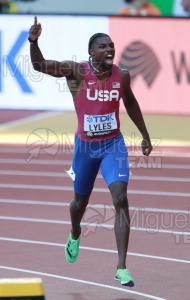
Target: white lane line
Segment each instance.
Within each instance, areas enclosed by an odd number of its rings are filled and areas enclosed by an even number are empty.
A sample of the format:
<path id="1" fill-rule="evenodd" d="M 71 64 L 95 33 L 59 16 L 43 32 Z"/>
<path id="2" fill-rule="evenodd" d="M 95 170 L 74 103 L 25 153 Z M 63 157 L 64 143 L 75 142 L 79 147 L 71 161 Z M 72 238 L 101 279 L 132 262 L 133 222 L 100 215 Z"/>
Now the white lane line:
<path id="1" fill-rule="evenodd" d="M 73 191 L 73 187 L 71 186 L 57 186 L 39 185 L 19 184 L 14 184 L 0 183 L 0 188 L 15 189 L 23 189 L 40 190 L 44 190 L 63 191 Z M 143 195 L 150 195 L 167 196 L 182 197 L 186 197 L 190 198 L 190 193 L 173 192 L 157 191 L 137 190 L 130 190 L 129 188 L 128 193 L 128 194 Z M 107 193 L 109 192 L 108 188 L 94 188 L 93 190 L 94 192 Z"/>
<path id="2" fill-rule="evenodd" d="M 146 159 L 143 156 L 140 161 L 131 161 L 133 164 L 130 169 L 175 169 L 190 170 L 190 166 L 187 162 L 187 164 L 165 164 L 155 162 L 151 160 L 146 162 L 144 162 L 142 161 Z M 28 163 L 27 159 L 27 155 L 26 158 L 20 159 L 4 159 L 6 158 L 0 159 L 0 163 L 3 164 L 21 164 L 34 165 L 32 164 L 39 165 L 71 165 L 73 161 L 69 160 L 65 160 L 51 159 L 52 160 L 44 159 L 31 159 Z"/>
<path id="3" fill-rule="evenodd" d="M 2 269 L 13 271 L 22 272 L 30 274 L 34 274 L 36 275 L 48 277 L 65 280 L 73 282 L 75 282 L 83 284 L 91 285 L 95 286 L 119 291 L 123 292 L 140 296 L 145 297 L 149 299 L 160 300 L 166 300 L 168 299 L 162 298 L 148 294 L 143 293 L 136 291 L 132 291 L 127 289 L 115 287 L 111 285 L 100 284 L 100 283 L 83 280 L 79 279 L 62 276 L 57 275 L 48 273 L 33 271 L 25 269 L 16 268 L 4 266 L 0 266 L 1 270 Z"/>
<path id="4" fill-rule="evenodd" d="M 28 171 L 6 170 L 0 170 L 0 175 L 21 176 L 26 176 L 43 177 L 65 177 L 69 178 L 67 174 L 63 171 L 64 172 L 44 172 Z M 100 177 L 99 175 L 98 177 Z M 101 177 L 102 179 L 102 176 Z"/>
<path id="5" fill-rule="evenodd" d="M 22 243 L 31 244 L 48 246 L 57 247 L 65 247 L 65 244 L 58 243 L 46 242 L 32 240 L 20 239 L 12 238 L 0 237 L 0 241 L 11 242 Z M 190 264 L 190 260 L 177 259 L 168 257 L 158 256 L 144 254 L 131 252 L 128 252 L 128 255 L 140 257 L 144 258 L 161 260 L 175 262 L 181 263 Z M 118 252 L 115 250 L 100 248 L 90 247 L 80 246 L 80 249 L 91 251 L 108 253 L 112 253 L 116 254 Z"/>
<path id="6" fill-rule="evenodd" d="M 0 220 L 5 221 L 11 221 L 26 222 L 39 223 L 58 224 L 71 225 L 71 221 L 55 220 L 35 218 L 14 217 L 7 216 L 0 216 Z M 130 229 L 133 230 L 137 231 L 141 231 L 154 234 L 159 233 L 171 234 L 176 235 L 182 235 L 189 236 L 190 234 L 188 230 L 188 232 L 182 231 L 178 231 L 170 230 L 160 229 L 156 227 L 147 228 L 143 227 L 135 227 L 131 226 Z M 88 229 L 89 231 L 89 227 L 98 227 L 100 228 L 112 230 L 114 227 L 112 224 L 98 223 L 95 221 L 94 223 L 90 222 L 81 222 L 82 227 L 83 226 L 86 226 Z"/>
<path id="7" fill-rule="evenodd" d="M 190 193 L 185 193 L 173 192 L 157 191 L 135 190 L 128 190 L 127 192 L 128 194 L 145 195 L 150 195 L 165 196 L 182 197 L 186 197 L 190 198 Z"/>
<path id="8" fill-rule="evenodd" d="M 0 170 L 0 175 L 21 176 L 25 176 L 44 177 L 55 177 L 68 178 L 68 176 L 64 171 L 62 172 L 45 172 L 27 171 L 8 170 Z M 167 182 L 165 181 L 174 182 L 190 182 L 190 178 L 172 177 L 154 176 L 138 176 L 132 175 L 130 178 L 130 180 L 136 180 L 155 181 L 162 181 Z M 102 178 L 102 174 L 98 174 L 97 178 Z"/>
<path id="9" fill-rule="evenodd" d="M 8 204 L 29 205 L 35 205 L 50 206 L 70 207 L 70 202 L 47 201 L 31 200 L 27 200 L 7 199 L 1 199 L 0 197 L 0 203 L 6 203 L 4 204 L 10 203 Z M 133 206 L 129 207 L 129 210 L 133 211 L 148 212 L 168 213 L 169 214 L 173 213 L 174 214 L 189 214 L 190 216 L 190 208 L 187 210 L 164 209 L 147 207 L 131 207 Z M 114 209 L 114 206 L 109 204 L 105 204 L 107 203 L 103 204 L 90 204 L 89 203 L 88 208 L 91 208 Z"/>
<path id="10" fill-rule="evenodd" d="M 47 201 L 31 200 L 26 200 L 6 199 L 0 199 L 0 203 L 10 204 L 23 205 L 33 205 L 50 206 L 70 207 L 70 202 Z M 132 206 L 128 208 L 130 211 L 141 212 L 153 212 L 171 214 L 186 214 L 190 215 L 190 208 L 187 210 L 166 209 L 155 208 L 151 207 L 134 207 Z M 108 210 L 110 209 L 114 209 L 114 206 L 109 204 L 105 204 L 89 204 L 87 208 L 89 209 L 92 208 L 104 209 Z"/>
<path id="11" fill-rule="evenodd" d="M 60 160 L 54 159 L 56 160 L 50 159 L 52 160 L 42 159 L 32 159 L 32 160 L 28 162 L 26 159 L 27 159 L 27 155 L 26 158 L 20 159 L 0 159 L 0 163 L 3 164 L 17 164 L 34 165 L 71 165 L 72 162 L 69 160 Z"/>
<path id="12" fill-rule="evenodd" d="M 175 150 L 175 146 L 173 147 L 174 151 L 172 152 L 167 152 L 162 149 L 157 148 L 157 152 L 153 153 L 151 153 L 151 156 L 156 157 L 176 158 L 190 158 L 190 152 L 187 152 L 187 147 L 189 150 L 190 148 L 190 146 L 180 147 L 181 151 L 182 152 L 178 152 Z M 25 144 L 23 144 L 23 148 L 19 148 L 15 147 L 14 149 L 14 145 L 12 145 L 9 147 L 4 147 L 0 148 L 0 153 L 5 154 L 9 154 L 7 153 L 14 154 L 28 154 L 28 150 Z M 56 153 L 56 155 L 60 155 L 71 154 L 72 156 L 73 152 L 69 148 L 73 146 L 72 141 L 70 141 L 69 145 L 65 144 L 63 144 L 63 149 L 57 151 Z M 132 157 L 136 156 L 138 157 L 142 155 L 141 152 L 137 151 L 132 151 L 131 152 L 130 147 L 128 147 L 129 158 Z M 40 155 L 46 155 L 50 154 L 46 152 L 42 150 L 41 152 L 40 150 Z M 37 150 L 33 149 L 33 153 L 35 153 L 39 154 L 39 150 Z M 52 151 L 54 148 L 52 147 L 51 147 Z M 54 149 L 57 150 L 57 147 Z M 184 148 L 185 150 L 186 152 L 184 152 Z"/>
<path id="13" fill-rule="evenodd" d="M 130 180 L 137 180 L 154 181 L 161 181 L 168 182 L 166 181 L 171 182 L 190 182 L 190 178 L 172 177 L 156 176 L 136 176 L 132 174 L 132 177 L 131 175 Z"/>

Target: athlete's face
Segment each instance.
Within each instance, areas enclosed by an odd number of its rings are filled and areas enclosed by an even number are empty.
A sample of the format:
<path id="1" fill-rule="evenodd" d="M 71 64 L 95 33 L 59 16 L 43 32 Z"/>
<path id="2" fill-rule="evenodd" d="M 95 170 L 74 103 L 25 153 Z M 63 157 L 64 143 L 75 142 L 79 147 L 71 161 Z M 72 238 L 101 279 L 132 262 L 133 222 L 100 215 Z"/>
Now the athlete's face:
<path id="1" fill-rule="evenodd" d="M 104 36 L 106 37 L 100 37 L 95 40 L 92 46 L 92 50 L 91 51 L 93 62 L 95 62 L 106 68 L 110 68 L 112 67 L 115 54 L 115 49 L 113 41 L 109 38 L 111 37 Z"/>

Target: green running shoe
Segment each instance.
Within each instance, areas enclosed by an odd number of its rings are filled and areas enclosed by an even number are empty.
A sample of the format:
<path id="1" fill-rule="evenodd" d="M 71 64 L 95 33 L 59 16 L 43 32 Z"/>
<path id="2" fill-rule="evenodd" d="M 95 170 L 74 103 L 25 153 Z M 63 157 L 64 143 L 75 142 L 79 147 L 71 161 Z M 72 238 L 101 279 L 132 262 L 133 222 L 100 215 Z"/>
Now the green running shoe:
<path id="1" fill-rule="evenodd" d="M 77 259 L 79 252 L 80 237 L 76 240 L 72 238 L 72 234 L 70 233 L 68 240 L 65 246 L 65 256 L 68 262 L 70 263 L 74 263 Z"/>
<path id="2" fill-rule="evenodd" d="M 115 280 L 120 281 L 121 285 L 126 286 L 133 287 L 135 284 L 134 279 L 132 278 L 128 269 L 118 269 L 114 278 Z"/>

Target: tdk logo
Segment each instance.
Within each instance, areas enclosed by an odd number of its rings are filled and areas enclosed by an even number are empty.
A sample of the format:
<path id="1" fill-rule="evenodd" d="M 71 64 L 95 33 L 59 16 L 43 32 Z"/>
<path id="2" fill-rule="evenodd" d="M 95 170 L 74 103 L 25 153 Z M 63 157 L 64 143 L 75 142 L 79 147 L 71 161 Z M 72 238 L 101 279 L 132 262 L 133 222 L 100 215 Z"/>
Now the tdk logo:
<path id="1" fill-rule="evenodd" d="M 87 121 L 90 123 L 94 122 L 93 121 L 97 123 L 101 123 L 107 121 L 113 121 L 116 119 L 113 117 L 113 113 L 111 113 L 111 114 L 99 116 L 89 116 L 87 117 Z"/>
<path id="2" fill-rule="evenodd" d="M 17 82 L 22 92 L 27 93 L 32 93 L 32 90 L 29 85 L 26 79 L 17 65 L 15 61 L 16 56 L 18 55 L 21 48 L 27 39 L 28 35 L 28 31 L 22 31 L 12 46 L 8 54 L 6 54 L 2 53 L 3 46 L 2 43 L 2 32 L 0 31 L 0 82 L 0 92 L 2 92 L 3 88 L 3 80 L 5 80 L 4 70 L 7 66 L 8 67 L 13 79 Z"/>
<path id="3" fill-rule="evenodd" d="M 110 90 L 112 91 L 104 90 L 96 90 L 98 89 L 93 90 L 87 89 L 87 95 L 86 95 L 88 100 L 92 100 L 93 101 L 97 100 L 102 101 L 110 101 L 114 100 L 118 101 L 119 99 L 119 91 L 117 90 Z"/>

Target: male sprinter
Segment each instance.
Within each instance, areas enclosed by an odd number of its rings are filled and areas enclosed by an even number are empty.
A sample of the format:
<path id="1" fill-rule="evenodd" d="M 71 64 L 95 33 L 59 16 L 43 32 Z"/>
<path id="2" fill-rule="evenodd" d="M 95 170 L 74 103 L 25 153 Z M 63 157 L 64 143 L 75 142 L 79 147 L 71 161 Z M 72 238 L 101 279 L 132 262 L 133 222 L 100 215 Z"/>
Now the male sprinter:
<path id="1" fill-rule="evenodd" d="M 74 199 L 70 205 L 70 211 L 72 228 L 65 249 L 66 260 L 71 263 L 75 262 L 78 256 L 81 233 L 81 229 L 80 224 L 89 200 L 99 168 L 110 191 L 115 209 L 115 223 L 114 228 L 116 241 L 118 252 L 118 262 L 115 277 L 121 284 L 130 287 L 134 286 L 134 280 L 131 276 L 126 264 L 126 260 L 130 229 L 130 220 L 127 193 L 127 188 L 129 177 L 129 171 L 128 154 L 122 133 L 120 131 L 119 108 L 120 99 L 122 98 L 124 105 L 129 116 L 142 134 L 142 151 L 144 155 L 148 156 L 152 150 L 152 146 L 139 105 L 130 87 L 130 76 L 128 70 L 121 70 L 113 63 L 115 52 L 114 43 L 108 35 L 103 33 L 94 34 L 89 40 L 88 51 L 90 56 L 88 61 L 78 63 L 73 61 L 63 61 L 45 60 L 38 45 L 38 39 L 42 30 L 41 24 L 37 22 L 36 16 L 34 22 L 29 31 L 29 38 L 32 64 L 35 70 L 56 77 L 66 77 L 67 83 L 73 98 L 78 120 L 78 127 L 75 136 L 75 148 L 72 165 L 72 174 L 74 186 Z"/>

